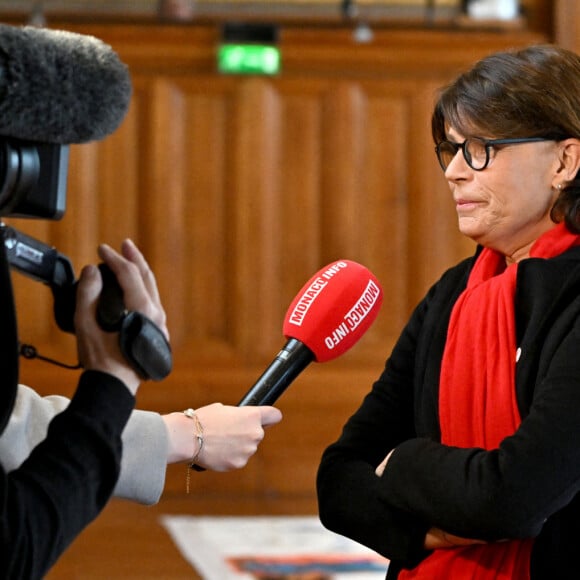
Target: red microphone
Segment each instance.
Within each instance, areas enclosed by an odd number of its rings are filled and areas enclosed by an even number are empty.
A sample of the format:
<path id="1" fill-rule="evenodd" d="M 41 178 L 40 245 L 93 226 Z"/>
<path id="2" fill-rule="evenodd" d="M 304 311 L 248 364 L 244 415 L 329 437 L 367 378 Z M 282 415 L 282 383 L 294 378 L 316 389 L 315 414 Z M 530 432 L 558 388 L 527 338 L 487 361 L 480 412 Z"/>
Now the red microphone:
<path id="1" fill-rule="evenodd" d="M 238 404 L 238 406 L 272 405 L 289 385 L 311 361 L 326 362 L 341 355 L 352 347 L 363 335 L 378 315 L 383 297 L 382 289 L 377 279 L 366 267 L 349 260 L 338 260 L 321 269 L 304 285 L 288 308 L 284 321 L 283 332 L 288 341 L 259 379 Z"/>

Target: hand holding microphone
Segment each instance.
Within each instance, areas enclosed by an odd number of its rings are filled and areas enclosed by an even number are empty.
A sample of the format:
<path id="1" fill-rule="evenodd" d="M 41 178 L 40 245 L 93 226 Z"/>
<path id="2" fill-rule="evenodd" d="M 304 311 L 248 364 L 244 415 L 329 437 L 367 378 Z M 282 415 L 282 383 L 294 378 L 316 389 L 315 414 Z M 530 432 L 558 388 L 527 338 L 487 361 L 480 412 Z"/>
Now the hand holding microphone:
<path id="1" fill-rule="evenodd" d="M 311 361 L 324 362 L 336 358 L 351 348 L 363 335 L 378 315 L 383 297 L 382 290 L 376 277 L 364 266 L 350 260 L 338 260 L 321 269 L 300 290 L 288 308 L 283 325 L 283 332 L 288 341 L 259 379 L 240 401 L 238 407 L 260 406 L 263 412 L 270 414 L 262 419 L 264 426 L 280 421 L 281 415 L 271 406 Z M 206 460 L 191 466 L 195 471 L 204 471 L 208 464 Z"/>
<path id="2" fill-rule="evenodd" d="M 288 341 L 267 369 L 238 404 L 238 406 L 272 405 L 291 383 L 311 361 L 325 362 L 338 357 L 351 348 L 363 335 L 378 315 L 383 297 L 381 286 L 375 276 L 364 266 L 349 260 L 338 260 L 321 269 L 304 285 L 288 308 L 283 325 L 283 333 Z"/>

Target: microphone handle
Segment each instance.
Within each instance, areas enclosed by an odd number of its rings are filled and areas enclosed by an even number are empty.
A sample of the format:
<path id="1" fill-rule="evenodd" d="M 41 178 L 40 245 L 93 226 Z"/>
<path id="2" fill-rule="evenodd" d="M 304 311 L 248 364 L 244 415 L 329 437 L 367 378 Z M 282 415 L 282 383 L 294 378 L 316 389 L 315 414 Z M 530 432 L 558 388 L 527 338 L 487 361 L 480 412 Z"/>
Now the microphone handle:
<path id="1" fill-rule="evenodd" d="M 286 344 L 263 374 L 238 404 L 238 406 L 249 406 L 272 405 L 298 375 L 314 358 L 313 352 L 303 343 L 291 337 Z"/>

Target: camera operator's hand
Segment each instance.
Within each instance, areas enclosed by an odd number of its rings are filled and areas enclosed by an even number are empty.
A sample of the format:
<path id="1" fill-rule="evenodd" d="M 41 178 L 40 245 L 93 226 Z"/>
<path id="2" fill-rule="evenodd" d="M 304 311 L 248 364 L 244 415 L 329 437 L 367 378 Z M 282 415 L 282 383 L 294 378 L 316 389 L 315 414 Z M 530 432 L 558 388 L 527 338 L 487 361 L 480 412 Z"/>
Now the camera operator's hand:
<path id="1" fill-rule="evenodd" d="M 102 279 L 97 266 L 89 265 L 84 268 L 80 277 L 77 292 L 77 303 L 74 320 L 78 347 L 79 360 L 83 368 L 105 372 L 115 376 L 125 383 L 129 390 L 135 394 L 141 380 L 126 360 L 120 350 L 118 332 L 105 332 L 98 326 L 96 312 L 98 299 L 102 288 Z M 168 336 L 165 313 L 161 304 L 155 278 L 143 256 L 132 241 L 126 239 L 121 246 L 121 254 L 115 251 L 107 245 L 101 245 L 98 250 L 99 256 L 115 275 L 122 289 L 125 305 L 128 310 L 141 312 L 150 319 Z"/>

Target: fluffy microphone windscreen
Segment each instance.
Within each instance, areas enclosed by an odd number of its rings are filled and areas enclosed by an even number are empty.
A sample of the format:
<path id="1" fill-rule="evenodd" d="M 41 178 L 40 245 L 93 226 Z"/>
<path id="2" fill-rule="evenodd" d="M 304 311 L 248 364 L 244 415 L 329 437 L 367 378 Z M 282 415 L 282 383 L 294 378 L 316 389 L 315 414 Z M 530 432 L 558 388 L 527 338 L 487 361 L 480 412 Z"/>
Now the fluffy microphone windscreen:
<path id="1" fill-rule="evenodd" d="M 374 321 L 381 307 L 383 296 L 382 289 L 377 279 L 367 268 L 356 262 L 348 260 L 339 260 L 324 267 L 311 278 L 298 293 L 289 307 L 284 320 L 283 331 L 286 338 L 294 338 L 306 345 L 313 352 L 316 362 L 324 362 L 338 357 L 352 347 L 362 336 Z"/>
<path id="2" fill-rule="evenodd" d="M 95 37 L 70 32 L 28 27 L 16 27 L 0 24 L 0 135 L 19 139 L 61 144 L 82 143 L 101 139 L 114 131 L 126 115 L 132 92 L 130 76 L 127 67 L 110 47 Z"/>

